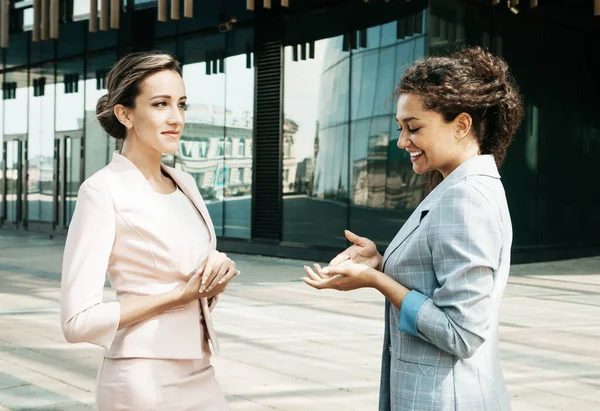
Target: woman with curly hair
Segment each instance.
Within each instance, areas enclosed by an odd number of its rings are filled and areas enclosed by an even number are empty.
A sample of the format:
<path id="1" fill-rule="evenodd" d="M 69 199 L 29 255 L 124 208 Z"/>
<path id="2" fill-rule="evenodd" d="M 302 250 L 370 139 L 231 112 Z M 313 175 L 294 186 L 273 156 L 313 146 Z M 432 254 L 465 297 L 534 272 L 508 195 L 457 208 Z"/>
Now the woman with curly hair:
<path id="1" fill-rule="evenodd" d="M 385 296 L 385 327 L 379 411 L 510 410 L 510 400 L 503 377 L 499 356 L 498 333 L 500 302 L 508 280 L 512 239 L 512 226 L 505 194 L 498 170 L 523 115 L 522 103 L 505 61 L 477 47 L 460 51 L 448 57 L 431 57 L 418 61 L 406 70 L 395 92 L 398 99 L 396 118 L 399 134 L 398 147 L 408 153 L 415 172 L 419 174 L 430 172 L 433 189 L 405 223 L 381 257 L 372 241 L 347 231 L 346 236 L 354 244 L 334 258 L 327 267 L 304 268 L 308 276 L 303 280 L 312 287 L 350 290 L 366 287 L 375 288 Z"/>

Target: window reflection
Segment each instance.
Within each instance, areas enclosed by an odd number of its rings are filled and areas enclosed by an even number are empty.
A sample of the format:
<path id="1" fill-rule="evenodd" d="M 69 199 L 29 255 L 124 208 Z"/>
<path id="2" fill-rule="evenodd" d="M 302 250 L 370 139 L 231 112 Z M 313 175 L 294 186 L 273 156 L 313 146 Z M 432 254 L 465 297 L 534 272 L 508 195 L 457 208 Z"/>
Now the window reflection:
<path id="1" fill-rule="evenodd" d="M 81 181 L 80 175 L 81 171 L 81 150 L 84 120 L 84 90 L 85 84 L 84 79 L 83 60 L 58 63 L 57 70 L 56 105 L 58 109 L 56 113 L 56 133 L 55 138 L 59 138 L 58 166 L 60 172 L 57 173 L 59 195 L 58 200 L 62 203 L 57 205 L 58 210 L 63 214 L 61 218 L 64 226 L 68 226 L 74 211 L 77 194 Z M 70 110 L 61 110 L 60 107 L 68 107 Z"/>
<path id="2" fill-rule="evenodd" d="M 31 221 L 53 222 L 53 201 L 54 189 L 53 185 L 54 173 L 54 125 L 55 107 L 54 96 L 55 90 L 53 65 L 48 65 L 30 69 L 29 102 L 29 115 L 27 189 L 27 218 Z"/>
<path id="3" fill-rule="evenodd" d="M 4 118 L 11 119 L 15 121 L 5 121 L 3 125 L 4 137 L 6 148 L 6 192 L 5 199 L 6 219 L 10 222 L 16 222 L 20 219 L 22 215 L 19 210 L 22 205 L 19 199 L 21 194 L 20 183 L 23 177 L 21 168 L 23 143 L 15 139 L 25 140 L 28 126 L 27 117 L 28 90 L 27 85 L 27 71 L 5 73 L 3 86 L 4 90 L 7 94 L 7 99 L 3 100 L 4 110 Z"/>
<path id="4" fill-rule="evenodd" d="M 352 182 L 350 228 L 382 245 L 388 243 L 424 197 L 426 177 L 416 175 L 412 170 L 412 166 L 408 154 L 397 147 L 398 133 L 395 121 L 395 101 L 392 97 L 394 89 L 404 69 L 425 54 L 425 43 L 423 34 L 416 34 L 393 42 L 389 40 L 390 24 L 385 24 L 379 30 L 369 29 L 368 49 L 352 50 L 352 112 L 351 127 L 352 133 L 351 178 Z"/>
<path id="5" fill-rule="evenodd" d="M 217 235 L 238 238 L 250 238 L 251 228 L 252 148 L 254 97 L 254 69 L 247 67 L 245 54 L 218 59 L 217 63 L 203 61 L 208 56 L 214 55 L 215 50 L 225 50 L 229 43 L 225 34 L 185 40 L 180 45 L 181 59 L 187 63 L 182 67 L 188 101 L 188 107 L 186 111 L 186 123 L 175 162 L 176 166 L 189 173 L 194 177 L 210 213 Z M 237 32 L 236 43 L 241 44 L 252 38 L 251 32 Z"/>
<path id="6" fill-rule="evenodd" d="M 251 148 L 253 132 L 254 93 L 254 69 L 246 64 L 246 55 L 237 55 L 225 59 L 226 85 L 226 127 L 225 162 L 224 166 L 226 171 L 224 198 L 224 236 L 238 238 L 251 238 L 251 202 L 252 180 L 252 152 Z"/>
<path id="7" fill-rule="evenodd" d="M 183 74 L 188 100 L 188 105 L 185 114 L 186 124 L 180 142 L 180 146 L 176 161 L 176 166 L 192 175 L 196 181 L 201 194 L 207 206 L 218 237 L 223 235 L 224 158 L 225 96 L 225 74 L 207 74 L 206 62 L 197 62 L 183 65 Z M 184 42 L 184 47 L 188 49 L 199 43 L 198 38 Z"/>
<path id="8" fill-rule="evenodd" d="M 285 47 L 284 119 L 283 130 L 283 162 L 282 189 L 284 197 L 283 208 L 283 240 L 293 242 L 338 246 L 344 244 L 343 230 L 347 224 L 348 172 L 348 160 L 349 52 L 343 51 L 343 36 L 315 41 L 313 59 L 294 61 L 293 47 Z"/>
<path id="9" fill-rule="evenodd" d="M 96 117 L 96 106 L 98 99 L 108 92 L 105 88 L 104 75 L 109 68 L 115 63 L 117 58 L 114 52 L 87 59 L 87 70 L 85 82 L 85 160 L 84 164 L 85 168 L 84 176 L 87 178 L 108 164 L 112 158 L 112 154 L 116 149 L 116 140 L 106 134 L 100 125 Z"/>
<path id="10" fill-rule="evenodd" d="M 285 75 L 283 141 L 284 240 L 319 245 L 341 246 L 345 244 L 343 229 L 350 228 L 382 245 L 390 241 L 408 216 L 423 198 L 426 178 L 414 175 L 408 154 L 397 148 L 398 131 L 394 121 L 395 103 L 392 97 L 395 86 L 404 68 L 425 55 L 424 33 L 413 33 L 398 37 L 397 21 L 357 32 L 357 48 L 344 51 L 344 40 L 342 36 L 315 42 L 315 60 L 294 61 L 293 46 L 285 49 Z"/>

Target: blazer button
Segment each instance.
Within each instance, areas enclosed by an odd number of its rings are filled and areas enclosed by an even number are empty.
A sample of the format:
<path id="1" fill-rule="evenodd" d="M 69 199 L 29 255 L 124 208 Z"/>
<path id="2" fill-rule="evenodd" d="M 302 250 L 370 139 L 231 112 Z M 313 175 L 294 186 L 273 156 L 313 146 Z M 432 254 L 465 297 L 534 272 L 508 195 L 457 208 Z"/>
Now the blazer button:
<path id="1" fill-rule="evenodd" d="M 392 349 L 391 345 L 387 348 L 389 348 L 389 353 L 392 354 Z"/>

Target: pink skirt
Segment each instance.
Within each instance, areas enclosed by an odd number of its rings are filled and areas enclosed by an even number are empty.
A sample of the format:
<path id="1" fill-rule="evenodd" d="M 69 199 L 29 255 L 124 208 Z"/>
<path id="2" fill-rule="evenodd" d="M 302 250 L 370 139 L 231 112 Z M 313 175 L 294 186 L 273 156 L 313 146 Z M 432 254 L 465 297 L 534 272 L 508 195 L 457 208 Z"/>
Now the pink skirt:
<path id="1" fill-rule="evenodd" d="M 145 411 L 229 411 L 225 398 L 215 378 L 214 368 L 210 364 L 210 360 L 206 359 L 194 360 L 172 360 L 162 359 L 128 358 L 116 359 L 104 358 L 98 374 L 96 390 L 96 402 L 98 411 L 138 410 Z"/>

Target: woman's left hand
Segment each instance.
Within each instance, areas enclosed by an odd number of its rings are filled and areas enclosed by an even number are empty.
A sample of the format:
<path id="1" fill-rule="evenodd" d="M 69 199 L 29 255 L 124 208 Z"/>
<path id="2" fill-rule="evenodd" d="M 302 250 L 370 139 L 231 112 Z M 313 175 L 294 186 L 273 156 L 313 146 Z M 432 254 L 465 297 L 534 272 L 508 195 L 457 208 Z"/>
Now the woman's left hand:
<path id="1" fill-rule="evenodd" d="M 378 272 L 374 269 L 364 264 L 354 263 L 349 260 L 338 265 L 321 268 L 318 264 L 314 264 L 315 272 L 309 266 L 304 266 L 305 271 L 309 277 L 302 278 L 305 283 L 314 288 L 319 289 L 334 289 L 342 291 L 348 291 L 368 287 L 374 287 L 376 282 Z"/>
<path id="2" fill-rule="evenodd" d="M 240 272 L 237 269 L 236 263 L 231 260 L 227 255 L 216 250 L 212 250 L 209 254 L 199 269 L 202 273 L 201 285 L 199 291 L 200 293 L 209 292 L 217 286 L 228 282 Z"/>

